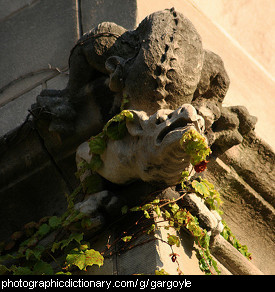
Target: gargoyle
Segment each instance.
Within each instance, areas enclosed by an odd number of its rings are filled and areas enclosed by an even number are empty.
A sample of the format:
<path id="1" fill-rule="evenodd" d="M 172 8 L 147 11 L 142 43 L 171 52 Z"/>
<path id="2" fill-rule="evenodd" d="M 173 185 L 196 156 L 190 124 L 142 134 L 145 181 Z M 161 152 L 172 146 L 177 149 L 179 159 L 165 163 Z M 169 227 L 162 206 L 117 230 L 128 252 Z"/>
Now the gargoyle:
<path id="1" fill-rule="evenodd" d="M 126 121 L 126 125 L 128 132 L 124 138 L 117 140 L 108 140 L 107 147 L 101 157 L 103 164 L 97 171 L 101 176 L 115 184 L 123 184 L 138 180 L 146 182 L 162 184 L 166 186 L 174 186 L 181 182 L 182 177 L 181 173 L 185 170 L 191 171 L 191 167 L 190 156 L 185 152 L 184 147 L 180 142 L 183 134 L 192 129 L 200 133 L 204 132 L 204 121 L 202 117 L 198 115 L 194 107 L 188 103 L 175 110 L 159 110 L 154 114 L 149 116 L 143 111 L 130 110 L 134 117 L 133 121 Z M 85 142 L 78 147 L 76 156 L 78 162 L 82 159 L 90 163 L 92 157 L 88 142 Z"/>
<path id="2" fill-rule="evenodd" d="M 113 116 L 119 112 L 123 97 L 129 101 L 124 108 L 135 110 L 141 110 L 150 115 L 161 109 L 169 109 L 174 110 L 186 103 L 192 104 L 205 119 L 206 133 L 210 144 L 214 144 L 217 137 L 220 145 L 222 135 L 216 134 L 212 126 L 223 115 L 229 111 L 223 111 L 222 102 L 229 86 L 229 80 L 221 58 L 212 52 L 203 49 L 200 36 L 190 21 L 172 8 L 154 13 L 145 18 L 135 30 L 129 31 L 114 23 L 108 22 L 101 23 L 95 28 L 81 37 L 72 50 L 69 60 L 70 72 L 68 86 L 63 90 L 43 90 L 37 99 L 37 103 L 33 107 L 33 112 L 38 111 L 49 120 L 49 130 L 61 133 L 63 145 L 70 139 L 75 148 L 82 142 L 101 131 L 105 123 Z M 224 125 L 226 132 L 228 147 L 241 142 L 240 136 L 237 140 L 235 135 L 229 135 L 233 131 L 238 132 L 238 120 L 235 127 Z"/>

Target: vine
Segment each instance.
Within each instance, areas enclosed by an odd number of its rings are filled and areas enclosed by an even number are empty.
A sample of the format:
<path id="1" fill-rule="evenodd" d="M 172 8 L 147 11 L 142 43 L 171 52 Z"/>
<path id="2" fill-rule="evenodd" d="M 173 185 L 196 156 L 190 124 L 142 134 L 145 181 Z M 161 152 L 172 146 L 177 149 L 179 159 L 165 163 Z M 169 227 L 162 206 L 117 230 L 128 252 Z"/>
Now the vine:
<path id="1" fill-rule="evenodd" d="M 75 198 L 82 191 L 88 195 L 97 192 L 101 185 L 101 178 L 96 172 L 102 165 L 101 156 L 106 149 L 109 138 L 115 140 L 122 139 L 127 133 L 126 122 L 133 120 L 133 113 L 123 109 L 128 100 L 124 96 L 120 113 L 109 120 L 100 133 L 89 140 L 90 153 L 93 154 L 90 163 L 82 161 L 78 166 L 77 176 L 80 177 L 88 170 L 92 173 L 84 179 L 79 187 L 70 195 L 66 195 L 68 204 L 66 212 L 60 217 L 55 216 L 42 218 L 39 222 L 31 222 L 25 225 L 22 231 L 15 232 L 11 237 L 11 241 L 0 244 L 0 274 L 11 274 L 16 275 L 33 274 L 37 275 L 44 274 L 71 274 L 76 268 L 85 271 L 87 267 L 95 265 L 102 266 L 104 261 L 105 252 L 100 253 L 91 248 L 89 242 L 84 241 L 84 234 L 78 230 L 88 230 L 93 227 L 90 218 L 84 214 L 74 209 Z M 200 227 L 198 218 L 194 216 L 180 204 L 183 197 L 188 193 L 194 192 L 204 200 L 209 209 L 215 210 L 222 215 L 220 208 L 222 202 L 219 193 L 210 182 L 202 178 L 190 179 L 189 171 L 183 171 L 182 175 L 180 197 L 173 200 L 161 200 L 157 198 L 151 202 L 140 206 L 129 208 L 125 205 L 122 209 L 122 215 L 132 212 L 141 212 L 143 219 L 150 222 L 140 231 L 149 234 L 158 228 L 154 220 L 158 218 L 167 223 L 166 229 L 172 228 L 178 232 L 183 229 L 188 231 L 194 238 L 200 268 L 207 274 L 220 274 L 216 262 L 211 255 L 209 247 L 210 236 L 206 230 Z M 212 153 L 204 137 L 194 130 L 190 130 L 183 135 L 180 143 L 186 153 L 190 155 L 190 161 L 197 173 L 203 172 L 207 167 L 206 157 Z M 245 256 L 251 260 L 251 256 L 245 245 L 241 245 L 223 220 L 224 228 L 221 235 L 227 240 Z M 172 247 L 180 245 L 180 237 L 168 233 L 167 240 L 160 239 L 171 247 L 171 260 L 178 263 L 178 255 L 174 253 Z M 114 244 L 121 239 L 126 245 L 133 241 L 138 235 L 125 232 Z M 62 239 L 47 243 L 47 237 L 53 235 L 57 238 L 60 233 Z M 163 269 L 154 273 L 163 275 L 167 274 Z M 106 246 L 109 252 L 111 247 L 109 242 Z M 182 274 L 179 268 L 178 264 L 178 273 Z"/>
<path id="2" fill-rule="evenodd" d="M 87 266 L 97 265 L 102 267 L 104 259 L 101 254 L 97 251 L 90 249 L 90 244 L 84 241 L 84 234 L 73 230 L 80 230 L 80 228 L 87 230 L 91 227 L 91 223 L 88 217 L 73 208 L 74 204 L 73 201 L 80 188 L 78 188 L 71 196 L 67 196 L 68 202 L 68 210 L 60 217 L 55 216 L 42 218 L 39 222 L 31 222 L 26 224 L 22 231 L 15 232 L 11 237 L 12 241 L 2 245 L 0 260 L 0 274 L 25 275 L 42 275 L 65 274 L 70 275 L 76 266 L 81 270 L 86 270 Z M 62 233 L 63 237 L 62 240 L 47 243 L 47 237 L 55 236 Z M 1 263 L 10 263 L 5 265 Z"/>

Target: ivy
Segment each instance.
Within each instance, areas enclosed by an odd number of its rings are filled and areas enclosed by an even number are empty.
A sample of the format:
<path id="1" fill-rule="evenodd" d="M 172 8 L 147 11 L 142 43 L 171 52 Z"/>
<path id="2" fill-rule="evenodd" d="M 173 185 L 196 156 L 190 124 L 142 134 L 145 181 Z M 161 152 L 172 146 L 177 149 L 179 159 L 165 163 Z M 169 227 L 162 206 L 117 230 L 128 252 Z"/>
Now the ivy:
<path id="1" fill-rule="evenodd" d="M 62 240 L 58 242 L 54 242 L 51 248 L 51 252 L 53 252 L 53 253 L 58 249 L 60 248 L 62 250 L 66 247 L 72 242 L 75 241 L 80 244 L 83 239 L 83 233 L 73 233 L 66 239 Z"/>
<path id="2" fill-rule="evenodd" d="M 125 242 L 129 242 L 132 238 L 132 236 L 127 236 L 120 238 Z"/>
<path id="3" fill-rule="evenodd" d="M 221 200 L 219 192 L 215 189 L 214 185 L 209 182 L 205 179 L 199 178 L 199 180 L 193 180 L 192 182 L 192 186 L 195 192 L 204 199 L 206 204 L 208 205 L 211 210 L 215 210 L 220 214 L 224 213 L 220 210 L 220 206 L 222 205 L 222 200 Z"/>
<path id="4" fill-rule="evenodd" d="M 72 266 L 76 266 L 81 270 L 87 271 L 86 270 L 88 266 L 98 265 L 99 267 L 103 265 L 103 257 L 99 252 L 94 250 L 95 249 L 89 249 L 88 245 L 80 245 L 79 247 L 72 250 L 66 257 L 66 265 L 63 270 L 69 270 Z"/>
<path id="5" fill-rule="evenodd" d="M 224 220 L 222 220 L 224 227 L 223 231 L 221 233 L 222 236 L 230 243 L 241 253 L 247 258 L 247 259 L 252 260 L 252 255 L 249 251 L 248 253 L 248 249 L 246 245 L 242 245 L 237 239 L 228 226 Z"/>
<path id="6" fill-rule="evenodd" d="M 0 274 L 25 275 L 36 275 L 71 274 L 70 270 L 76 267 L 86 270 L 87 266 L 97 265 L 102 266 L 104 259 L 100 253 L 90 248 L 83 242 L 84 234 L 76 232 L 70 232 L 70 229 L 75 225 L 79 231 L 79 225 L 89 230 L 89 218 L 84 214 L 78 211 L 74 210 L 74 199 L 79 190 L 79 188 L 69 196 L 67 194 L 68 207 L 67 211 L 61 217 L 55 216 L 42 218 L 39 223 L 31 222 L 25 225 L 25 233 L 26 239 L 18 237 L 21 232 L 16 232 L 13 237 L 18 242 L 18 249 L 12 254 L 6 254 L 2 252 L 0 258 Z M 39 245 L 40 241 L 53 232 L 59 233 L 65 231 L 69 232 L 68 237 L 64 236 L 62 240 L 52 242 L 45 246 Z M 11 259 L 20 262 L 19 266 L 14 264 L 9 267 L 3 264 L 1 264 Z M 54 261 L 59 267 L 60 271 L 54 272 L 51 262 Z M 7 248 L 4 245 L 4 250 Z M 60 253 L 63 254 L 60 258 Z"/>
<path id="7" fill-rule="evenodd" d="M 205 138 L 196 131 L 192 129 L 192 130 L 187 131 L 182 137 L 180 141 L 181 146 L 183 147 L 186 153 L 190 155 L 191 159 L 191 163 L 195 166 L 206 160 L 206 157 L 211 154 L 211 151 L 209 147 Z"/>
<path id="8" fill-rule="evenodd" d="M 109 120 L 104 127 L 102 131 L 98 135 L 91 137 L 89 141 L 90 153 L 94 155 L 95 154 L 99 155 L 103 154 L 107 146 L 107 143 L 108 139 L 116 140 L 120 140 L 121 139 L 126 135 L 127 131 L 126 122 L 128 121 L 132 121 L 133 119 L 133 115 L 130 111 L 126 110 L 122 110 L 121 112 Z"/>
<path id="9" fill-rule="evenodd" d="M 162 200 L 157 199 L 150 203 L 147 203 L 142 206 L 134 207 L 129 210 L 132 212 L 143 212 L 145 218 L 149 219 L 161 217 L 169 224 L 164 228 L 169 229 L 171 228 L 177 231 L 179 231 L 183 228 L 188 230 L 193 237 L 196 244 L 197 254 L 199 261 L 199 265 L 202 270 L 207 274 L 211 274 L 215 273 L 220 274 L 216 262 L 211 255 L 209 249 L 210 237 L 206 230 L 202 229 L 199 225 L 198 219 L 194 216 L 187 210 L 181 207 L 177 202 L 181 200 L 183 196 L 182 196 L 176 200 L 169 200 L 164 203 Z M 171 246 L 180 246 L 180 236 L 168 233 L 166 241 L 162 239 L 165 242 Z M 155 224 L 151 224 L 148 229 L 148 231 L 155 230 L 156 226 Z M 132 236 L 125 236 L 124 238 L 130 239 L 127 242 L 135 237 Z M 172 257 L 173 262 L 175 258 Z M 180 274 L 182 273 L 180 270 Z"/>
<path id="10" fill-rule="evenodd" d="M 159 270 L 155 270 L 155 275 L 169 275 L 169 273 L 168 273 L 163 269 Z"/>

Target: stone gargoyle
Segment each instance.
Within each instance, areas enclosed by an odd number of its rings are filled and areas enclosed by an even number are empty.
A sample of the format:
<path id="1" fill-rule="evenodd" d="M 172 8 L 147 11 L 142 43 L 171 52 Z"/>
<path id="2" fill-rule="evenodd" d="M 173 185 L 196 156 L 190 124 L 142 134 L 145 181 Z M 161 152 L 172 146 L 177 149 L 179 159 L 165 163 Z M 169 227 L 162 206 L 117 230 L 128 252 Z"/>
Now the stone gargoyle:
<path id="1" fill-rule="evenodd" d="M 190 156 L 184 152 L 184 144 L 179 143 L 183 134 L 192 129 L 200 133 L 204 133 L 204 120 L 201 116 L 197 114 L 196 110 L 191 104 L 186 104 L 173 111 L 168 109 L 158 110 L 155 114 L 148 116 L 146 112 L 133 110 L 129 111 L 133 114 L 133 120 L 126 121 L 126 125 L 128 132 L 124 138 L 117 140 L 109 140 L 105 152 L 100 156 L 104 164 L 97 171 L 101 176 L 115 184 L 125 184 L 140 179 L 145 182 L 162 184 L 166 186 L 174 186 L 180 183 L 182 177 L 181 173 L 185 170 L 191 171 L 192 166 L 190 160 Z M 77 162 L 84 160 L 89 163 L 92 157 L 88 142 L 85 142 L 77 148 L 76 158 Z"/>
<path id="2" fill-rule="evenodd" d="M 97 172 L 109 181 L 120 185 L 138 179 L 146 182 L 161 181 L 168 185 L 176 185 L 180 180 L 181 171 L 190 167 L 190 158 L 179 147 L 179 140 L 183 132 L 191 128 L 195 129 L 205 135 L 212 150 L 214 156 L 241 142 L 244 135 L 255 127 L 255 119 L 242 107 L 221 107 L 229 85 L 229 79 L 220 56 L 203 49 L 201 38 L 191 22 L 173 8 L 153 13 L 144 19 L 135 30 L 129 31 L 115 23 L 105 22 L 83 35 L 71 51 L 69 62 L 70 73 L 67 87 L 63 90 L 43 90 L 37 98 L 37 103 L 33 105 L 32 110 L 39 118 L 48 123 L 45 132 L 45 122 L 42 127 L 38 121 L 37 126 L 47 142 L 56 136 L 46 135 L 52 131 L 59 134 L 58 142 L 50 142 L 54 147 L 59 144 L 70 145 L 72 153 L 81 144 L 78 150 L 78 159 L 90 160 L 88 145 L 83 142 L 101 132 L 107 121 L 121 111 L 122 106 L 133 113 L 135 121 L 127 123 L 128 133 L 124 139 L 117 141 L 109 141 L 106 150 L 102 155 L 103 165 Z M 100 194 L 87 199 L 92 205 L 90 210 L 97 210 L 97 206 L 103 205 L 103 200 L 107 196 Z M 84 201 L 82 206 L 88 206 Z"/>
<path id="3" fill-rule="evenodd" d="M 33 105 L 32 111 L 41 118 L 48 121 L 48 129 L 59 134 L 63 145 L 70 144 L 74 151 L 79 144 L 101 131 L 105 123 L 113 116 L 119 112 L 124 97 L 129 101 L 124 107 L 133 110 L 141 110 L 150 115 L 161 109 L 167 109 L 174 110 L 186 103 L 192 104 L 205 119 L 206 135 L 214 150 L 225 150 L 242 141 L 242 133 L 240 133 L 239 110 L 232 112 L 230 108 L 223 109 L 222 103 L 229 86 L 229 79 L 220 56 L 203 49 L 201 38 L 191 22 L 173 8 L 153 13 L 144 19 L 135 30 L 129 31 L 115 23 L 105 22 L 100 24 L 92 30 L 82 36 L 72 50 L 69 60 L 69 67 L 70 71 L 68 85 L 64 90 L 43 90 L 37 98 L 37 103 Z M 248 121 L 248 131 L 254 127 L 255 122 L 246 111 L 244 117 L 242 112 L 242 121 Z M 54 139 L 49 134 L 47 140 Z M 53 147 L 59 143 L 53 141 Z M 215 122 L 220 123 L 216 128 Z M 222 121 L 218 122 L 221 117 Z"/>

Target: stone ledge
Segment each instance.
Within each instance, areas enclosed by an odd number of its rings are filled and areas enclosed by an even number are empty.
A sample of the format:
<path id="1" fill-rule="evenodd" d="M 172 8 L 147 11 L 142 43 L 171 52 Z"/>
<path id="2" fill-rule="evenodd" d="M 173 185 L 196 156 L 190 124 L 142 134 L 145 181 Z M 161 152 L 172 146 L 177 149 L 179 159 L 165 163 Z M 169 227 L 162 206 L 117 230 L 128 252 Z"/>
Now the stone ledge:
<path id="1" fill-rule="evenodd" d="M 219 235 L 215 237 L 214 242 L 212 245 L 211 250 L 216 258 L 231 272 L 235 275 L 263 275 L 262 271 L 261 271 L 254 265 L 248 260 L 238 251 L 220 235 Z"/>

